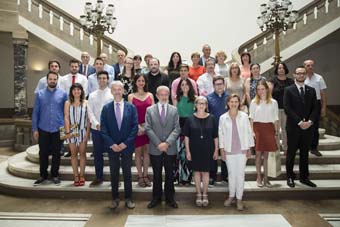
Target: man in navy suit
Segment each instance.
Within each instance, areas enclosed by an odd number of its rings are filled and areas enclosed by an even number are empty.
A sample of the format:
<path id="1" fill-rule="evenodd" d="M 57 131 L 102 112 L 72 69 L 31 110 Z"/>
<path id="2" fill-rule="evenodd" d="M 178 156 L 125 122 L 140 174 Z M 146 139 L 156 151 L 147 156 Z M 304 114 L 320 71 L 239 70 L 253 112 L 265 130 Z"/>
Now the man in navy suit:
<path id="1" fill-rule="evenodd" d="M 112 65 L 114 67 L 115 77 L 116 78 L 118 78 L 118 75 L 123 72 L 125 58 L 126 56 L 125 52 L 121 50 L 118 50 L 117 53 L 117 60 L 118 62 L 116 64 Z"/>
<path id="2" fill-rule="evenodd" d="M 300 180 L 301 183 L 311 187 L 317 187 L 313 182 L 309 180 L 308 157 L 308 153 L 312 142 L 314 127 L 313 123 L 316 121 L 318 112 L 317 109 L 316 89 L 304 84 L 307 75 L 304 66 L 298 66 L 294 72 L 295 84 L 285 88 L 284 95 L 284 107 L 287 117 L 286 127 L 288 147 L 286 161 L 287 185 L 290 187 L 295 187 L 294 179 L 295 175 L 293 171 L 295 155 L 297 150 L 299 149 L 299 154 L 300 158 L 299 162 Z"/>
<path id="3" fill-rule="evenodd" d="M 206 60 L 211 59 L 213 59 L 215 62 L 215 58 L 210 55 L 211 53 L 211 47 L 207 44 L 205 44 L 202 48 L 203 55 L 201 56 L 199 61 L 199 65 L 204 66 L 205 66 L 205 64 Z"/>
<path id="4" fill-rule="evenodd" d="M 95 73 L 95 68 L 91 65 L 89 64 L 90 58 L 90 56 L 88 52 L 83 52 L 81 55 L 81 63 L 79 67 L 79 73 L 85 75 L 87 77 L 92 74 Z"/>
<path id="5" fill-rule="evenodd" d="M 108 151 L 110 167 L 112 200 L 113 198 L 112 209 L 116 209 L 119 205 L 119 194 L 118 190 L 119 182 L 119 174 L 120 162 L 122 166 L 124 180 L 125 202 L 125 206 L 131 210 L 136 206 L 132 199 L 132 179 L 131 175 L 132 155 L 134 151 L 134 141 L 137 134 L 138 128 L 137 112 L 135 107 L 131 104 L 124 101 L 123 97 L 124 89 L 124 85 L 119 81 L 113 81 L 111 84 L 111 90 L 114 100 L 103 107 L 101 114 L 101 133 L 104 140 L 104 148 Z"/>

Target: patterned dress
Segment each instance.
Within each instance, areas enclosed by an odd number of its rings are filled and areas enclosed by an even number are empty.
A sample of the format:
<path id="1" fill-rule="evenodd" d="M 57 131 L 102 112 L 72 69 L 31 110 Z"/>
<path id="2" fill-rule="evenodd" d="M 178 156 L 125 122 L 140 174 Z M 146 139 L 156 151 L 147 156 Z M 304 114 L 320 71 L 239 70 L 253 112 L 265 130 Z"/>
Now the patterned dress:
<path id="1" fill-rule="evenodd" d="M 83 103 L 84 104 L 78 105 L 80 106 L 70 105 L 69 110 L 69 115 L 70 125 L 76 125 L 78 133 L 78 135 L 77 137 L 73 137 L 69 139 L 68 140 L 69 143 L 75 143 L 78 147 L 84 140 L 86 135 L 87 125 L 87 105 Z"/>

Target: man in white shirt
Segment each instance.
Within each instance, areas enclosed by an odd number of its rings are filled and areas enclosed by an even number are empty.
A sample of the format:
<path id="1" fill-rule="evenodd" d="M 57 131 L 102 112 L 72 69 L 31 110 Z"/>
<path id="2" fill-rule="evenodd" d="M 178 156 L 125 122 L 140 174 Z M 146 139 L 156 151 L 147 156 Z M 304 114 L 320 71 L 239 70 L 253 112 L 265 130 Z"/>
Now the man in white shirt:
<path id="1" fill-rule="evenodd" d="M 97 77 L 97 73 L 102 71 L 106 71 L 104 69 L 104 61 L 99 57 L 97 58 L 96 58 L 94 63 L 95 69 L 95 73 L 91 74 L 88 78 L 88 93 L 90 94 L 95 91 L 99 89 L 99 85 Z M 109 85 L 113 80 L 114 78 L 112 74 L 111 76 L 108 72 L 109 78 L 107 84 Z"/>
<path id="2" fill-rule="evenodd" d="M 97 73 L 97 78 L 98 88 L 95 92 L 90 93 L 88 101 L 88 113 L 91 124 L 91 134 L 93 142 L 94 166 L 95 164 L 96 179 L 91 182 L 90 187 L 94 187 L 102 184 L 104 179 L 103 178 L 103 170 L 104 162 L 103 158 L 104 148 L 104 141 L 101 135 L 100 128 L 100 117 L 103 106 L 107 103 L 113 100 L 113 97 L 110 88 L 108 88 L 109 75 L 106 71 L 102 71 Z"/>
<path id="3" fill-rule="evenodd" d="M 199 93 L 201 96 L 205 96 L 213 92 L 214 91 L 213 82 L 213 78 L 215 75 L 215 61 L 212 59 L 208 59 L 205 63 L 206 73 L 203 74 L 198 78 L 197 83 L 199 91 Z"/>
<path id="4" fill-rule="evenodd" d="M 60 65 L 59 61 L 55 60 L 51 60 L 48 62 L 48 66 L 49 70 L 50 71 L 54 72 L 58 74 L 58 79 L 57 88 L 59 88 L 60 80 L 61 82 L 62 77 L 59 73 L 60 69 Z M 46 88 L 47 88 L 47 81 L 46 76 L 43 76 L 39 81 L 35 89 L 34 93 L 36 93 L 40 90 Z"/>
<path id="5" fill-rule="evenodd" d="M 319 133 L 318 131 L 320 118 L 325 116 L 326 114 L 326 91 L 327 87 L 325 82 L 322 76 L 314 72 L 314 61 L 312 60 L 305 60 L 304 62 L 304 66 L 306 70 L 307 74 L 306 81 L 305 79 L 305 84 L 310 86 L 314 88 L 316 91 L 317 101 L 318 117 L 316 121 L 315 123 L 314 121 L 314 133 L 312 142 L 311 147 L 311 153 L 317 156 L 322 156 L 322 154 L 318 151 L 319 137 Z"/>
<path id="6" fill-rule="evenodd" d="M 70 73 L 63 76 L 62 80 L 60 82 L 60 88 L 64 90 L 68 95 L 69 93 L 70 87 L 75 83 L 79 83 L 82 85 L 86 96 L 88 95 L 88 81 L 86 77 L 87 76 L 81 75 L 83 74 L 78 73 L 79 69 L 79 61 L 75 59 L 71 59 L 69 63 L 69 67 Z"/>
<path id="7" fill-rule="evenodd" d="M 99 57 L 104 61 L 104 71 L 106 71 L 110 74 L 108 75 L 113 75 L 113 76 L 115 75 L 115 71 L 113 67 L 111 65 L 107 64 L 107 61 L 108 57 L 106 53 L 101 53 Z"/>

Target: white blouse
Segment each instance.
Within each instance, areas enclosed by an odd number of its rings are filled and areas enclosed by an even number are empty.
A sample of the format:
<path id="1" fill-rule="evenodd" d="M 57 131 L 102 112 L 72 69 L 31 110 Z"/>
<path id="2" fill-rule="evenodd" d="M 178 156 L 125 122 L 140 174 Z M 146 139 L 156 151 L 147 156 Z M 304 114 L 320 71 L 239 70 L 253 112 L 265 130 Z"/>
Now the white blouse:
<path id="1" fill-rule="evenodd" d="M 255 103 L 255 100 L 253 99 L 250 105 L 249 112 L 250 118 L 255 122 L 268 123 L 278 121 L 278 105 L 276 100 L 272 99 L 271 98 L 271 103 L 267 103 L 264 101 L 260 101 L 259 105 Z"/>

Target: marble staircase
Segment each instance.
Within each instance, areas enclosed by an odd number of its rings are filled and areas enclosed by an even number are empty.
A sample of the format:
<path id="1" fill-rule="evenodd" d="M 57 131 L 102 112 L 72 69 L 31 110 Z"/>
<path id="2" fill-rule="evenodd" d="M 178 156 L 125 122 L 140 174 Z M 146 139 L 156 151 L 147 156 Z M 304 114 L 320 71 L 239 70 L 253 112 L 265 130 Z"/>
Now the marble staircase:
<path id="1" fill-rule="evenodd" d="M 38 145 L 31 146 L 25 151 L 11 157 L 7 161 L 0 163 L 0 192 L 17 196 L 32 197 L 75 198 L 99 198 L 110 199 L 110 189 L 108 159 L 106 155 L 104 157 L 105 162 L 104 173 L 104 184 L 95 188 L 90 188 L 89 183 L 95 178 L 95 172 L 93 162 L 93 157 L 91 157 L 92 147 L 91 142 L 88 147 L 86 173 L 86 185 L 83 187 L 73 187 L 73 178 L 70 158 L 61 158 L 60 174 L 62 182 L 60 186 L 56 186 L 51 183 L 35 187 L 33 185 L 34 180 L 39 176 L 39 166 Z M 320 144 L 320 150 L 323 155 L 321 158 L 310 154 L 310 178 L 319 186 L 316 188 L 309 188 L 296 181 L 297 188 L 290 188 L 286 186 L 285 177 L 285 157 L 283 153 L 281 154 L 282 172 L 280 176 L 272 180 L 273 188 L 258 188 L 256 185 L 256 171 L 253 157 L 248 160 L 246 170 L 245 199 L 250 199 L 305 198 L 340 198 L 340 137 L 325 135 L 325 130 L 320 130 L 321 135 Z M 142 188 L 137 185 L 137 171 L 133 161 L 132 171 L 134 196 L 139 200 L 147 200 L 151 198 L 152 191 L 152 187 Z M 218 182 L 215 186 L 209 189 L 211 199 L 219 200 L 223 196 L 227 195 L 227 185 Z M 194 198 L 195 186 L 181 187 L 176 185 L 176 197 L 179 199 Z M 298 176 L 298 157 L 297 157 L 295 169 Z M 123 191 L 123 184 L 121 184 L 120 191 Z M 151 177 L 152 171 L 150 166 L 149 171 Z"/>

